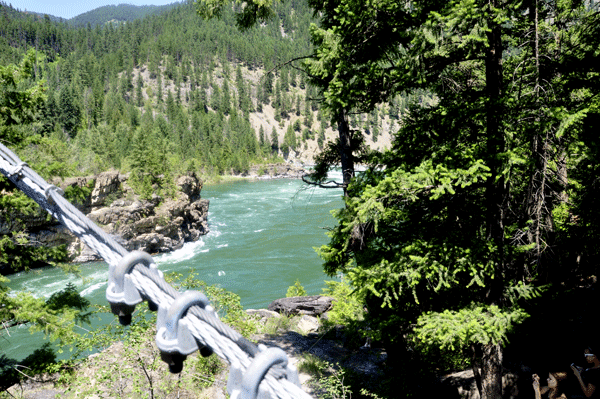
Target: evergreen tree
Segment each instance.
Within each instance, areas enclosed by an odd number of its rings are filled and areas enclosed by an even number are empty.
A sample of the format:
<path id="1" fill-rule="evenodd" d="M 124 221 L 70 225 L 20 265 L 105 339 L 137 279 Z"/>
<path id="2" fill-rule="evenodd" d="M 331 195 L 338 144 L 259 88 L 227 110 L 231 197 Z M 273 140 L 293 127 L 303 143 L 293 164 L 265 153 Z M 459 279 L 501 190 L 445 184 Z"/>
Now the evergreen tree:
<path id="1" fill-rule="evenodd" d="M 271 137 L 271 148 L 272 152 L 277 153 L 279 150 L 279 141 L 277 132 L 275 127 L 272 128 Z"/>
<path id="2" fill-rule="evenodd" d="M 81 113 L 80 106 L 80 101 L 78 97 L 77 92 L 70 84 L 66 86 L 63 86 L 58 95 L 58 107 L 59 111 L 58 120 L 65 130 L 65 131 L 74 136 L 76 133 L 77 128 L 80 122 Z"/>
<path id="3" fill-rule="evenodd" d="M 159 69 L 157 73 L 157 81 L 156 83 L 157 87 L 156 91 L 157 103 L 159 103 L 159 104 L 163 102 L 163 91 L 162 74 Z"/>
<path id="4" fill-rule="evenodd" d="M 264 129 L 262 124 L 259 129 L 259 143 L 262 148 L 264 148 L 266 145 L 267 141 L 266 139 Z"/>
<path id="5" fill-rule="evenodd" d="M 231 97 L 228 82 L 226 78 L 223 83 L 222 89 L 221 102 L 219 109 L 223 114 L 228 115 L 231 111 Z"/>

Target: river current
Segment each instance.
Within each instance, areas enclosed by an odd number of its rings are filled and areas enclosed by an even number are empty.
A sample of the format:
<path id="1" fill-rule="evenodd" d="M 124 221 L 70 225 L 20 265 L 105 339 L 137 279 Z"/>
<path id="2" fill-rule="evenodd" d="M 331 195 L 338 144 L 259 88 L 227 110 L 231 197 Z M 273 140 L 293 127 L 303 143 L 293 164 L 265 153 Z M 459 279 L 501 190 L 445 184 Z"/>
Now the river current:
<path id="1" fill-rule="evenodd" d="M 275 180 L 239 181 L 204 186 L 201 197 L 210 200 L 208 220 L 210 232 L 195 242 L 185 244 L 183 248 L 171 253 L 154 256 L 159 269 L 166 273 L 174 271 L 186 275 L 193 269 L 198 278 L 210 284 L 216 284 L 239 295 L 244 308 L 265 308 L 273 300 L 285 296 L 288 287 L 298 279 L 309 294 L 320 294 L 328 277 L 322 272 L 322 261 L 313 248 L 328 243 L 327 229 L 336 224 L 330 210 L 339 209 L 343 206 L 341 189 L 324 189 L 305 185 L 298 179 L 273 179 Z M 66 275 L 60 270 L 49 268 L 11 275 L 9 286 L 14 292 L 24 290 L 32 292 L 37 296 L 47 297 L 65 287 L 68 282 L 72 282 L 82 294 L 94 304 L 106 304 L 105 293 L 108 276 L 108 265 L 103 262 L 81 264 L 82 277 Z M 10 337 L 4 331 L 0 336 L 0 354 L 16 359 L 22 359 L 44 343 L 41 334 L 30 334 L 26 325 L 9 329 Z"/>

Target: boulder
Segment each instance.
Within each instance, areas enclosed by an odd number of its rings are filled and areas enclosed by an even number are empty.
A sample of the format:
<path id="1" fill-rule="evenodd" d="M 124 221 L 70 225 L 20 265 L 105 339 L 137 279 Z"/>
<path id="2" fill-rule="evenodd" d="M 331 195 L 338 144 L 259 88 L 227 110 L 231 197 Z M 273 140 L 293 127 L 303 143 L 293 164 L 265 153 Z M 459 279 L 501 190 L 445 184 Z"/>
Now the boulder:
<path id="1" fill-rule="evenodd" d="M 300 332 L 304 334 L 308 334 L 317 331 L 319 327 L 319 321 L 315 316 L 302 315 L 300 319 L 297 324 L 297 327 Z"/>
<path id="2" fill-rule="evenodd" d="M 297 315 L 295 314 L 314 316 L 319 316 L 331 308 L 332 304 L 333 298 L 325 296 L 315 295 L 317 296 L 307 296 L 283 298 L 275 300 L 268 306 L 268 310 L 274 311 L 279 313 L 283 313 L 287 315 Z"/>

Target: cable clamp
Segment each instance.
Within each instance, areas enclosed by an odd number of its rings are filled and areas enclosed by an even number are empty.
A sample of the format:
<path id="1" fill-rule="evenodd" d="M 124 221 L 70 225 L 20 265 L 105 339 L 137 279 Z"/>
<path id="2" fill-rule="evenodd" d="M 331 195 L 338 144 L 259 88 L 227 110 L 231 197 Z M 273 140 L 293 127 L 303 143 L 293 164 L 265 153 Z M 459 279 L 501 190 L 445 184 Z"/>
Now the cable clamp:
<path id="1" fill-rule="evenodd" d="M 285 370 L 284 373 L 272 373 L 277 378 L 284 378 L 301 388 L 296 367 L 289 364 L 287 355 L 284 351 L 278 348 L 269 348 L 261 344 L 259 347 L 260 352 L 256 355 L 244 373 L 239 363 L 231 365 L 227 389 L 230 395 L 230 399 L 270 399 L 271 397 L 269 390 L 260 384 L 273 365 L 280 365 Z"/>
<path id="2" fill-rule="evenodd" d="M 22 161 L 17 164 L 12 171 L 8 173 L 8 177 L 10 178 L 21 173 L 24 166 L 29 166 L 27 163 Z"/>
<path id="3" fill-rule="evenodd" d="M 52 191 L 60 195 L 64 195 L 64 191 L 59 187 L 50 184 L 45 188 L 44 193 L 46 200 L 50 203 L 54 203 L 54 201 L 50 194 Z"/>
<path id="4" fill-rule="evenodd" d="M 201 355 L 205 357 L 209 356 L 214 352 L 208 347 L 204 346 L 196 340 L 185 323 L 180 322 L 190 307 L 195 306 L 199 306 L 208 312 L 214 312 L 214 309 L 210 306 L 208 298 L 202 293 L 198 291 L 186 291 L 175 299 L 170 308 L 159 307 L 157 318 L 157 329 L 156 340 L 157 346 L 161 352 L 161 357 L 169 366 L 171 373 L 180 373 L 183 367 L 183 362 L 189 354 L 199 350 Z"/>
<path id="5" fill-rule="evenodd" d="M 142 264 L 158 274 L 162 279 L 162 272 L 159 271 L 153 259 L 148 253 L 140 251 L 132 251 L 123 257 L 116 266 L 111 265 L 109 268 L 109 275 L 108 286 L 106 292 L 106 299 L 110 304 L 112 312 L 119 317 L 119 322 L 123 325 L 127 325 L 131 323 L 132 315 L 136 305 L 144 300 L 148 300 L 150 309 L 154 311 L 158 308 L 154 303 L 147 298 L 143 298 L 135 286 L 131 278 L 130 274 L 134 266 L 138 264 Z"/>

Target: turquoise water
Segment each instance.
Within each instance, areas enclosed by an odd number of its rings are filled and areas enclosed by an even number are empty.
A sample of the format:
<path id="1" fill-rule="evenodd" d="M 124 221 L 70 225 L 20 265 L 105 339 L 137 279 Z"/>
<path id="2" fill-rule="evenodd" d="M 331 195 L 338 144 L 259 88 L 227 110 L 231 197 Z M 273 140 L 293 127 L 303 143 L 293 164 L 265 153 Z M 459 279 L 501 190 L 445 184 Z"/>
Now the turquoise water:
<path id="1" fill-rule="evenodd" d="M 154 257 L 159 269 L 165 272 L 176 271 L 185 275 L 192 269 L 197 273 L 198 278 L 210 284 L 216 284 L 239 295 L 244 308 L 264 308 L 273 300 L 285 296 L 288 287 L 298 278 L 309 294 L 320 294 L 327 276 L 322 272 L 322 262 L 313 249 L 327 243 L 326 229 L 334 226 L 335 222 L 329 211 L 342 207 L 342 190 L 308 187 L 299 180 L 277 179 L 276 180 L 242 181 L 205 186 L 202 191 L 202 197 L 210 200 L 209 214 L 208 218 L 210 233 L 193 243 L 188 243 L 180 250 Z M 35 295 L 46 297 L 64 288 L 69 281 L 75 284 L 81 294 L 96 304 L 106 304 L 105 293 L 108 276 L 108 266 L 102 262 L 82 264 L 82 278 L 65 275 L 62 271 L 50 268 L 10 276 L 10 289 L 32 291 Z M 0 334 L 0 353 L 12 358 L 21 359 L 43 344 L 42 336 L 37 334 L 31 335 L 26 325 L 9 329 L 10 337 L 4 332 Z M 103 323 L 112 321 L 107 318 L 94 323 Z"/>

